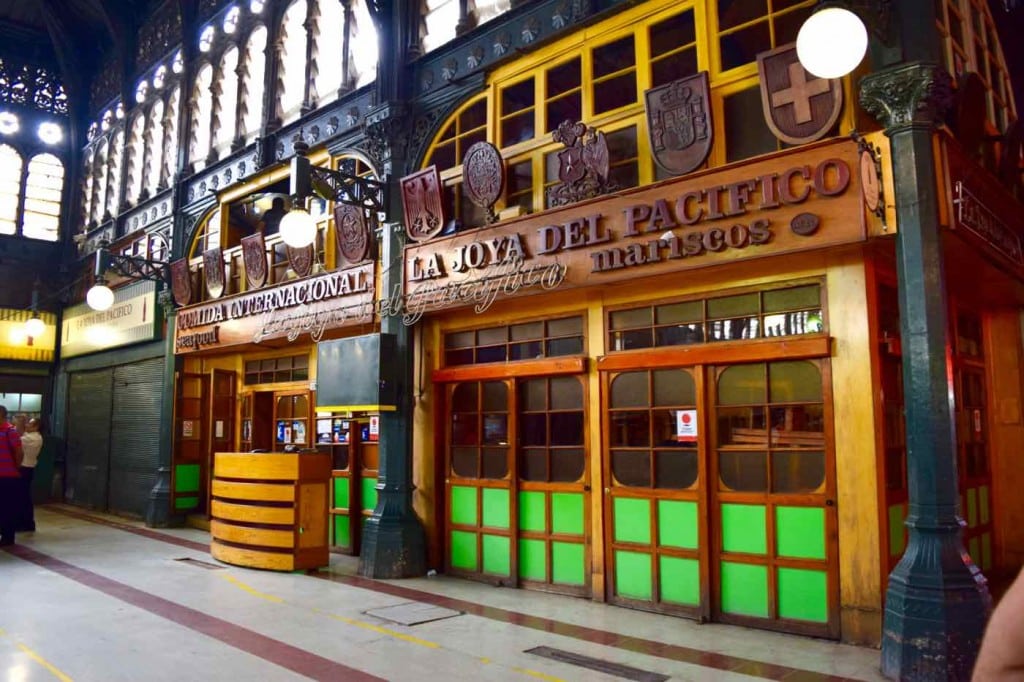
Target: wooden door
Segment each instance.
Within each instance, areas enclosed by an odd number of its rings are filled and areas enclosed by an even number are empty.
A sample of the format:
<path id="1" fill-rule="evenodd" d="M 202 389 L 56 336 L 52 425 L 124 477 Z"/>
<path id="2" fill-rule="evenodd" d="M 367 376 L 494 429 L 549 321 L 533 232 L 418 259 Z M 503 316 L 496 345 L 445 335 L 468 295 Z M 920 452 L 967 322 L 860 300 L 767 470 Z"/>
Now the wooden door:
<path id="1" fill-rule="evenodd" d="M 212 473 L 213 456 L 217 452 L 234 452 L 236 448 L 235 424 L 237 404 L 236 395 L 236 372 L 227 370 L 215 369 L 211 372 L 211 388 L 209 426 L 209 446 L 206 453 L 208 469 Z M 212 475 L 206 482 L 208 497 L 212 484 Z"/>
<path id="2" fill-rule="evenodd" d="M 209 499 L 206 482 L 211 479 L 206 444 L 206 419 L 209 412 L 209 378 L 206 374 L 176 373 L 173 450 L 174 471 L 173 502 L 175 512 L 197 511 L 204 514 L 209 512 Z"/>
<path id="3" fill-rule="evenodd" d="M 357 420 L 333 416 L 317 416 L 317 450 L 330 454 L 332 461 L 332 478 L 330 500 L 330 544 L 333 550 L 348 554 L 358 555 L 359 550 L 362 515 L 360 480 L 361 463 L 358 457 Z"/>
<path id="4" fill-rule="evenodd" d="M 713 585 L 713 616 L 716 620 L 835 638 L 839 633 L 838 567 L 832 422 L 827 361 L 797 360 L 729 365 L 711 368 L 712 440 L 710 459 L 709 511 L 711 542 L 710 566 Z"/>

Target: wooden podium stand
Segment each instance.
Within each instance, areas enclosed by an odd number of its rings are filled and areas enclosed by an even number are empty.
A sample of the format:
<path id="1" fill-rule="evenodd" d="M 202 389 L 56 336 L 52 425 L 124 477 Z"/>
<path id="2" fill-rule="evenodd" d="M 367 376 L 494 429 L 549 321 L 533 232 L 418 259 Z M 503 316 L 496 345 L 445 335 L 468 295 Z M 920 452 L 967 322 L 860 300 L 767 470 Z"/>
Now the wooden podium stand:
<path id="1" fill-rule="evenodd" d="M 285 571 L 322 567 L 329 564 L 328 539 L 328 489 L 332 465 L 329 455 L 320 453 L 301 454 L 279 453 L 215 453 L 212 488 L 211 521 L 211 555 L 220 561 L 240 566 Z"/>

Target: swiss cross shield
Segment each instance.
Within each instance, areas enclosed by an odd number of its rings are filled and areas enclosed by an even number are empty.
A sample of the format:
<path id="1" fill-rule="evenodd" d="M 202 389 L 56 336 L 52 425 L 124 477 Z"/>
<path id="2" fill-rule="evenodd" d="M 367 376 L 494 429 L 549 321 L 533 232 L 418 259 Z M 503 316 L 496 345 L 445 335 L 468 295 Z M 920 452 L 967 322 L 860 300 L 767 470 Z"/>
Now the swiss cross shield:
<path id="1" fill-rule="evenodd" d="M 218 246 L 207 250 L 203 254 L 203 261 L 207 292 L 211 298 L 216 299 L 223 295 L 225 288 L 225 270 L 221 247 Z"/>
<path id="2" fill-rule="evenodd" d="M 400 180 L 404 212 L 404 218 L 407 234 L 413 241 L 424 241 L 438 234 L 444 228 L 444 217 L 440 178 L 436 165 L 404 177 Z"/>
<path id="3" fill-rule="evenodd" d="M 713 133 L 709 95 L 708 75 L 705 70 L 697 74 L 645 91 L 645 104 L 647 116 L 649 141 L 656 162 L 664 170 L 675 175 L 682 175 L 695 169 L 703 163 L 711 148 Z"/>
<path id="4" fill-rule="evenodd" d="M 241 239 L 243 258 L 245 268 L 247 289 L 254 289 L 262 287 L 266 283 L 268 271 L 267 257 L 263 233 L 255 233 Z"/>
<path id="5" fill-rule="evenodd" d="M 833 128 L 841 112 L 842 104 L 842 84 L 840 79 L 825 79 L 814 76 L 805 70 L 798 60 L 795 44 L 789 44 L 757 55 L 763 110 L 767 126 L 777 138 L 789 144 L 802 144 L 822 138 Z"/>
<path id="6" fill-rule="evenodd" d="M 192 287 L 191 272 L 187 258 L 182 258 L 170 263 L 171 283 L 172 292 L 175 302 L 180 306 L 186 306 L 190 304 L 192 300 Z"/>

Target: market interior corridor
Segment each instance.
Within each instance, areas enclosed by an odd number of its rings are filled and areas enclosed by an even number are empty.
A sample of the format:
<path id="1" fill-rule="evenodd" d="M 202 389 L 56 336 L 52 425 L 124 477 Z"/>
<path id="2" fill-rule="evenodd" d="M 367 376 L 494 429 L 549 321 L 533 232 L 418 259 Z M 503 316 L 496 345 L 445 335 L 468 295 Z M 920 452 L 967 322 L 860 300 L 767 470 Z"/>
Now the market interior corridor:
<path id="1" fill-rule="evenodd" d="M 17 545 L 0 551 L 0 682 L 163 680 L 441 680 L 781 680 L 805 682 L 848 679 L 880 680 L 878 650 L 724 625 L 710 625 L 545 593 L 506 589 L 440 575 L 400 581 L 369 581 L 356 575 L 357 559 L 333 554 L 330 568 L 315 572 L 275 573 L 219 564 L 208 555 L 209 534 L 193 528 L 153 530 L 128 520 L 55 505 L 38 508 L 38 532 L 19 536 Z"/>

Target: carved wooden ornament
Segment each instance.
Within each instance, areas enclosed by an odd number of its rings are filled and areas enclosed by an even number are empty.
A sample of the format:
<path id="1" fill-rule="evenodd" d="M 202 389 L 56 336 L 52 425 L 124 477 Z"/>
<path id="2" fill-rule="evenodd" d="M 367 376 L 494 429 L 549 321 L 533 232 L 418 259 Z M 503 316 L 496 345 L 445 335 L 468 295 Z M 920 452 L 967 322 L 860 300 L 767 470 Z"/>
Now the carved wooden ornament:
<path id="1" fill-rule="evenodd" d="M 180 306 L 185 306 L 190 304 L 192 300 L 192 284 L 191 273 L 187 257 L 170 262 L 171 284 L 172 292 L 175 302 Z"/>
<path id="2" fill-rule="evenodd" d="M 242 250 L 246 276 L 247 289 L 260 288 L 266 284 L 268 271 L 267 257 L 264 236 L 261 232 L 241 238 Z"/>
<path id="3" fill-rule="evenodd" d="M 500 198 L 505 186 L 505 165 L 497 148 L 489 142 L 481 141 L 472 145 L 467 151 L 463 159 L 463 181 L 466 194 L 472 203 L 486 210 L 488 224 L 496 222 L 497 218 L 493 210 L 494 203 Z"/>
<path id="4" fill-rule="evenodd" d="M 335 225 L 335 237 L 337 248 L 347 262 L 354 265 L 366 259 L 369 254 L 370 239 L 369 228 L 362 208 L 348 204 L 338 203 L 334 209 Z"/>
<path id="5" fill-rule="evenodd" d="M 777 138 L 789 144 L 802 144 L 822 138 L 830 131 L 837 121 L 842 109 L 842 84 L 840 79 L 823 79 L 808 73 L 799 62 L 794 43 L 761 53 L 757 57 L 763 110 L 767 126 Z"/>
<path id="6" fill-rule="evenodd" d="M 445 223 L 443 209 L 441 180 L 436 165 L 430 167 L 404 177 L 401 182 L 404 217 L 407 234 L 411 240 L 418 242 L 427 240 L 437 235 L 443 228 Z"/>
<path id="7" fill-rule="evenodd" d="M 674 175 L 681 175 L 692 171 L 700 166 L 710 152 L 713 136 L 709 90 L 708 73 L 704 71 L 692 76 L 675 81 L 644 92 L 650 145 L 657 164 L 666 171 Z"/>
<path id="8" fill-rule="evenodd" d="M 304 247 L 294 248 L 296 247 L 286 246 L 286 251 L 289 264 L 298 277 L 305 277 L 311 274 L 315 255 L 314 249 L 314 245 L 311 244 Z"/>
<path id="9" fill-rule="evenodd" d="M 220 246 L 206 250 L 203 254 L 203 261 L 206 284 L 207 291 L 210 297 L 215 299 L 221 297 L 225 290 L 225 272 L 223 258 Z"/>
<path id="10" fill-rule="evenodd" d="M 553 140 L 564 145 L 565 149 L 557 153 L 559 164 L 558 175 L 560 182 L 547 189 L 547 203 L 552 207 L 573 203 L 598 196 L 616 190 L 615 184 L 609 181 L 610 162 L 607 141 L 603 133 L 582 123 L 566 120 L 561 123 L 553 134 Z"/>

